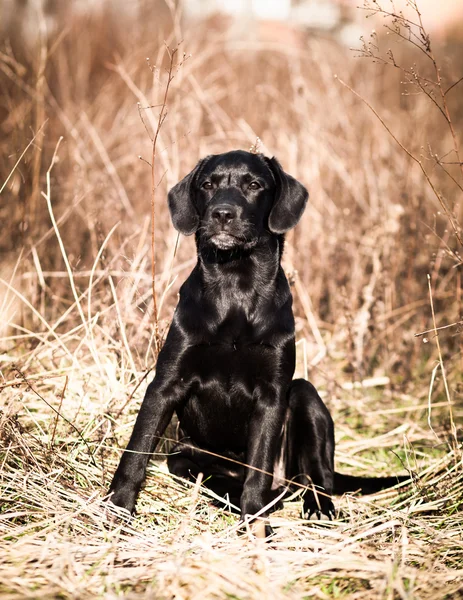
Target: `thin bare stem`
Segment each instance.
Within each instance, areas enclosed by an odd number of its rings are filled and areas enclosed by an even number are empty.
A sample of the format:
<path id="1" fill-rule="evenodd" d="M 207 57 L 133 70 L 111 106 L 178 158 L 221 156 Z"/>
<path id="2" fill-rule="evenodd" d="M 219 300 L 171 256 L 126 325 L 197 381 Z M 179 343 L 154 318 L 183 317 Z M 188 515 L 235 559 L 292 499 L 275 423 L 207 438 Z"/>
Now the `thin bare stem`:
<path id="1" fill-rule="evenodd" d="M 433 325 L 438 353 L 440 367 L 441 369 L 448 406 L 451 429 L 455 444 L 455 450 L 458 446 L 458 438 L 453 416 L 452 404 L 447 380 L 446 373 L 441 350 L 437 325 L 436 322 L 434 307 L 432 292 L 431 279 L 430 275 L 428 273 L 427 277 L 429 294 Z"/>
<path id="2" fill-rule="evenodd" d="M 0 189 L 0 194 L 2 193 L 8 182 L 18 166 L 20 162 L 37 137 L 41 132 L 45 126 L 48 120 L 48 118 L 41 126 L 37 132 L 32 138 L 23 151 L 14 165 L 6 179 Z"/>
<path id="3" fill-rule="evenodd" d="M 445 96 L 455 87 L 461 82 L 463 81 L 463 76 L 462 76 L 447 89 L 444 93 Z"/>
<path id="4" fill-rule="evenodd" d="M 151 166 L 151 267 L 153 308 L 154 322 L 154 347 L 155 357 L 158 356 L 160 349 L 160 339 L 157 303 L 155 286 L 156 268 L 155 243 L 156 217 L 155 205 L 157 184 L 155 179 L 156 155 L 158 138 L 163 124 L 167 116 L 167 103 L 170 86 L 174 77 L 174 63 L 178 48 L 175 48 L 172 52 L 168 52 L 169 56 L 169 65 L 167 71 L 167 81 L 165 86 L 164 95 L 160 110 L 157 124 L 152 141 Z"/>

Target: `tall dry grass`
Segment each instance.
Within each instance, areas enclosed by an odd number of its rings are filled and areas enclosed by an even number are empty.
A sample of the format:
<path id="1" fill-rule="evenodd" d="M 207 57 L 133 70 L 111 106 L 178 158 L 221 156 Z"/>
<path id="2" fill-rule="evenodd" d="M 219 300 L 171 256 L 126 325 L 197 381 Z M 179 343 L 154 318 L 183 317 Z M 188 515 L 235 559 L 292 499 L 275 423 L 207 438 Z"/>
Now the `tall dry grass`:
<path id="1" fill-rule="evenodd" d="M 6 597 L 312 598 L 439 598 L 456 594 L 462 582 L 461 505 L 461 447 L 450 422 L 461 423 L 461 335 L 457 325 L 438 331 L 446 381 L 440 368 L 435 329 L 461 321 L 461 250 L 451 225 L 422 173 L 363 102 L 338 82 L 341 78 L 372 106 L 408 150 L 422 157 L 458 225 L 461 221 L 461 179 L 456 165 L 435 165 L 428 149 L 442 157 L 453 145 L 452 136 L 427 96 L 402 95 L 401 72 L 358 57 L 331 40 L 296 32 L 282 42 L 239 37 L 222 18 L 189 25 L 161 2 L 144 4 L 140 15 L 117 20 L 107 4 L 90 16 L 64 11 L 53 34 L 47 37 L 39 14 L 42 34 L 29 48 L 16 29 L 3 42 L 0 58 L 0 149 L 1 289 L 0 536 L 0 592 Z M 420 476 L 412 486 L 366 499 L 350 496 L 338 500 L 341 518 L 327 528 L 301 522 L 297 498 L 272 519 L 278 534 L 270 545 L 236 537 L 236 519 L 208 504 L 208 496 L 167 476 L 160 451 L 139 502 L 139 517 L 127 523 L 108 521 L 100 502 L 129 433 L 147 382 L 155 365 L 150 241 L 152 141 L 165 91 L 169 49 L 178 49 L 179 66 L 170 85 L 167 116 L 159 133 L 155 162 L 156 293 L 161 337 L 168 327 L 179 286 L 194 264 L 194 241 L 176 236 L 166 208 L 166 192 L 206 154 L 251 147 L 259 136 L 263 152 L 278 156 L 286 170 L 306 184 L 312 196 L 300 226 L 288 235 L 284 264 L 293 284 L 298 342 L 298 374 L 308 374 L 326 399 L 337 425 L 337 463 L 346 471 L 371 474 L 404 471 Z M 459 77 L 461 46 L 454 41 L 436 50 L 448 86 Z M 404 44 L 394 48 L 396 57 L 427 73 L 427 63 Z M 463 120 L 457 93 L 447 97 L 459 141 Z M 432 320 L 428 273 L 435 316 Z"/>

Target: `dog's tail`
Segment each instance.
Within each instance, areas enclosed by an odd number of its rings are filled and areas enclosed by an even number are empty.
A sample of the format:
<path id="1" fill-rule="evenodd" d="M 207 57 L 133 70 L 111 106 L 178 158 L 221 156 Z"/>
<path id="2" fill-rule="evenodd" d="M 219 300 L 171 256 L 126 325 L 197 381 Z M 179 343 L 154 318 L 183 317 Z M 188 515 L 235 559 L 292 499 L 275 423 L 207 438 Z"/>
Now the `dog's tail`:
<path id="1" fill-rule="evenodd" d="M 362 494 L 372 494 L 410 480 L 409 476 L 372 477 L 359 477 L 342 474 L 335 472 L 334 475 L 334 494 L 341 495 L 347 492 L 351 492 L 358 491 Z"/>

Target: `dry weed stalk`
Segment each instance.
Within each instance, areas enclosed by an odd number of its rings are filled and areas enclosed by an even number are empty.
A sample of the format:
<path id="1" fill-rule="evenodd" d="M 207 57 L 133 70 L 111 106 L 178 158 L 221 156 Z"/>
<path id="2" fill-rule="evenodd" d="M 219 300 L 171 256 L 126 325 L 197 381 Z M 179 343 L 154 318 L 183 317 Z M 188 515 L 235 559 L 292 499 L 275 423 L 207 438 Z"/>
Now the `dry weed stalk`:
<path id="1" fill-rule="evenodd" d="M 138 108 L 141 119 L 151 140 L 151 161 L 149 164 L 151 171 L 151 274 L 154 328 L 154 349 L 155 359 L 158 355 L 161 347 L 161 336 L 159 328 L 159 318 L 155 286 L 156 272 L 156 191 L 160 182 L 156 182 L 156 164 L 158 140 L 162 127 L 168 115 L 167 103 L 171 84 L 174 78 L 185 62 L 189 57 L 183 52 L 182 60 L 176 63 L 176 60 L 179 50 L 178 46 L 172 49 L 166 44 L 165 48 L 168 56 L 168 66 L 166 70 L 166 81 L 164 87 L 164 92 L 155 129 L 152 136 L 148 130 L 142 115 L 142 107 L 138 103 Z M 157 74 L 157 66 L 151 65 L 149 59 L 147 59 L 148 65 L 155 78 Z M 149 106 L 148 109 L 156 108 L 153 106 Z M 168 288 L 168 283 L 167 281 L 166 292 Z"/>
<path id="2" fill-rule="evenodd" d="M 394 140 L 413 161 L 418 164 L 427 182 L 444 211 L 452 227 L 455 236 L 462 247 L 461 227 L 456 216 L 459 206 L 456 202 L 450 209 L 443 194 L 437 189 L 432 180 L 431 173 L 426 167 L 424 162 L 426 158 L 440 166 L 444 172 L 454 183 L 457 189 L 463 193 L 463 162 L 460 155 L 460 142 L 457 136 L 447 99 L 448 94 L 463 81 L 463 75 L 445 88 L 440 66 L 433 51 L 430 36 L 424 26 L 418 0 L 407 0 L 406 7 L 411 9 L 413 15 L 409 19 L 403 11 L 396 11 L 393 2 L 390 8 L 385 8 L 381 0 L 364 0 L 363 9 L 367 11 L 369 16 L 377 15 L 387 19 L 384 26 L 388 34 L 392 34 L 417 49 L 432 65 L 434 79 L 422 75 L 415 63 L 410 67 L 405 66 L 395 55 L 392 49 L 388 48 L 385 58 L 381 53 L 378 36 L 375 30 L 370 34 L 369 40 L 361 36 L 362 45 L 359 56 L 371 59 L 377 63 L 394 67 L 404 75 L 404 84 L 409 85 L 428 98 L 444 119 L 451 136 L 453 148 L 440 156 L 432 150 L 431 144 L 428 143 L 428 158 L 422 154 L 418 157 L 400 141 L 373 107 L 360 95 L 344 82 L 340 82 L 358 96 L 373 112 Z M 457 164 L 460 172 L 460 182 L 455 178 L 444 165 Z M 443 160 L 451 153 L 455 154 L 456 162 Z M 457 261 L 460 262 L 460 255 L 456 254 Z"/>

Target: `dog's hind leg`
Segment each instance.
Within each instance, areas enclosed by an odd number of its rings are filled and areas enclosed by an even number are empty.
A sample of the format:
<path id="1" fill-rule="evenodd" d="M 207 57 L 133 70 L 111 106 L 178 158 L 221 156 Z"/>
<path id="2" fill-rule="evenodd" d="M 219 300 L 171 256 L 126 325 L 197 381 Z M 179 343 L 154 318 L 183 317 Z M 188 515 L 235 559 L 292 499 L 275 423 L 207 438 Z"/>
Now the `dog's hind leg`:
<path id="1" fill-rule="evenodd" d="M 335 512 L 331 497 L 333 492 L 334 470 L 334 425 L 329 412 L 313 385 L 302 379 L 292 381 L 288 392 L 289 408 L 287 447 L 288 451 L 287 468 L 287 478 L 307 487 L 303 500 L 303 510 L 305 519 L 315 514 L 320 518 L 322 513 L 331 519 Z"/>
<path id="2" fill-rule="evenodd" d="M 168 455 L 167 460 L 168 468 L 170 473 L 176 476 L 192 481 L 196 480 L 201 470 L 198 464 L 190 457 L 179 453 L 177 455 L 175 448 L 174 448 L 171 454 Z"/>
<path id="3" fill-rule="evenodd" d="M 214 501 L 219 507 L 228 508 L 233 512 L 239 512 L 240 498 L 243 490 L 244 468 L 217 457 L 212 457 L 190 441 L 189 443 L 179 442 L 167 457 L 169 472 L 175 475 L 194 482 L 202 472 L 204 486 L 213 491 L 215 495 L 223 499 L 223 501 Z"/>

